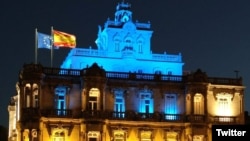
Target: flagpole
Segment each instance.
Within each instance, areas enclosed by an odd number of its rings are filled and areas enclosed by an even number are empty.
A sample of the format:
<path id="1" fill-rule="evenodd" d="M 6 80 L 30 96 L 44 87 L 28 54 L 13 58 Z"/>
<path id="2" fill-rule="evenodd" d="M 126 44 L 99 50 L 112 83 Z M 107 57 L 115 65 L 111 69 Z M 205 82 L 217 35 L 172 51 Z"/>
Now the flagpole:
<path id="1" fill-rule="evenodd" d="M 37 49 L 38 40 L 37 37 L 38 39 L 37 34 L 37 28 L 35 28 L 35 64 L 37 64 L 37 54 L 38 56 Z"/>
<path id="2" fill-rule="evenodd" d="M 54 44 L 53 46 L 54 42 L 54 38 L 53 31 L 53 26 L 51 26 L 51 67 L 53 67 L 53 52 Z"/>

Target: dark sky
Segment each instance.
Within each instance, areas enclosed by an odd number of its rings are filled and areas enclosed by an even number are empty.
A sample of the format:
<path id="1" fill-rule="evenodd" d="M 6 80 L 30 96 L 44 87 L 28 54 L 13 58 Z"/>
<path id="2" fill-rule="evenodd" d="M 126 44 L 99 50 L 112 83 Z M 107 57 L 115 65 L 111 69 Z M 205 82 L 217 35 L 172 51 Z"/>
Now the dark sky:
<path id="1" fill-rule="evenodd" d="M 170 54 L 183 53 L 184 70 L 194 71 L 199 68 L 210 76 L 223 77 L 236 77 L 235 70 L 239 71 L 239 76 L 243 77 L 243 82 L 246 87 L 245 96 L 246 110 L 250 112 L 250 103 L 247 101 L 250 99 L 248 87 L 250 87 L 250 69 L 249 65 L 250 55 L 250 0 L 157 0 L 157 4 L 155 0 L 124 0 L 132 4 L 133 15 L 133 19 L 143 22 L 151 21 L 151 26 L 154 31 L 151 42 L 152 50 L 155 53 L 162 53 L 165 51 Z M 90 47 L 95 48 L 95 40 L 97 36 L 98 29 L 98 25 L 103 26 L 108 17 L 113 20 L 116 4 L 122 0 L 95 0 L 61 1 L 52 0 L 30 1 L 26 1 L 16 0 L 12 1 L 2 0 L 0 6 L 0 38 L 2 55 L 0 55 L 1 63 L 0 93 L 0 125 L 8 127 L 8 115 L 7 106 L 11 96 L 15 95 L 15 85 L 18 80 L 18 74 L 23 64 L 35 62 L 35 27 L 40 32 L 50 34 L 51 26 L 55 29 L 76 35 L 78 47 Z M 53 67 L 59 67 L 69 51 L 68 47 L 54 51 Z M 38 62 L 45 66 L 50 66 L 50 51 L 45 49 L 40 49 L 38 52 Z"/>

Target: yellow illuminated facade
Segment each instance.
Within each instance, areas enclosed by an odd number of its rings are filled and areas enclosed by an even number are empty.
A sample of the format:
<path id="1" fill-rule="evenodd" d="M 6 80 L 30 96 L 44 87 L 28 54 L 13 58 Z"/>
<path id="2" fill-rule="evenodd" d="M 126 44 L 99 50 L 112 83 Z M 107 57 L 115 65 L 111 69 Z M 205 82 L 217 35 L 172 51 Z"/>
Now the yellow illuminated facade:
<path id="1" fill-rule="evenodd" d="M 16 86 L 17 91 L 17 95 L 12 97 L 12 101 L 8 108 L 10 117 L 9 128 L 9 141 L 151 141 L 155 140 L 160 141 L 211 141 L 211 126 L 214 124 L 244 124 L 244 87 L 241 78 L 211 78 L 206 76 L 206 74 L 199 70 L 197 72 L 181 76 L 167 76 L 173 79 L 165 80 L 166 75 L 155 78 L 155 74 L 147 74 L 107 72 L 96 64 L 84 69 L 80 70 L 48 68 L 35 64 L 28 64 L 23 66 L 19 76 L 19 80 Z M 143 76 L 144 80 L 135 76 L 137 75 Z M 126 73 L 129 77 L 120 77 Z"/>

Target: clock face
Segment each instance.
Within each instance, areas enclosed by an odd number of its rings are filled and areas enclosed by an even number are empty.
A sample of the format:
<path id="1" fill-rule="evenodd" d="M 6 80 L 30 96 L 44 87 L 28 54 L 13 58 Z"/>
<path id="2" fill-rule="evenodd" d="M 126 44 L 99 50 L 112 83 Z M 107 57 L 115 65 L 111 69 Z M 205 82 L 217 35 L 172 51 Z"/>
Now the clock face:
<path id="1" fill-rule="evenodd" d="M 130 18 L 126 15 L 124 15 L 122 19 L 124 22 L 128 21 L 129 19 Z"/>

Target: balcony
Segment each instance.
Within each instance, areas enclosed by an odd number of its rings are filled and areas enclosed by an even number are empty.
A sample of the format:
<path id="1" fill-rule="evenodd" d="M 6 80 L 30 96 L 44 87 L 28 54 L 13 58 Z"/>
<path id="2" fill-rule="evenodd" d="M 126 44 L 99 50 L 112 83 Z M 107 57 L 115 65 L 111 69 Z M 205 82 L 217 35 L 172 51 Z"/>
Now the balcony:
<path id="1" fill-rule="evenodd" d="M 165 114 L 157 112 L 153 113 L 138 113 L 134 111 L 119 112 L 109 111 L 83 111 L 82 113 L 82 117 L 86 119 L 103 119 L 118 120 L 137 121 L 145 121 L 164 122 L 183 122 L 185 121 L 185 117 L 184 115 L 176 114 Z"/>
<path id="2" fill-rule="evenodd" d="M 40 110 L 41 114 L 41 116 L 48 117 L 57 117 L 62 118 L 66 117 L 68 118 L 72 117 L 73 113 L 72 115 L 72 110 L 66 109 L 48 109 L 44 110 Z"/>
<path id="3" fill-rule="evenodd" d="M 201 123 L 202 123 L 206 122 L 206 118 L 207 119 L 205 115 L 188 115 L 186 120 L 190 122 Z"/>
<path id="4" fill-rule="evenodd" d="M 232 116 L 213 116 L 215 117 L 210 117 L 210 122 L 217 124 L 233 124 L 237 123 L 237 118 Z"/>
<path id="5" fill-rule="evenodd" d="M 35 119 L 39 119 L 40 115 L 39 109 L 37 108 L 23 108 L 21 112 L 22 114 L 22 118 L 20 119 L 24 120 Z"/>
<path id="6" fill-rule="evenodd" d="M 205 115 L 195 115 L 173 114 L 167 114 L 158 112 L 152 113 L 140 113 L 133 111 L 120 112 L 110 111 L 87 110 L 85 111 L 75 111 L 74 113 L 79 113 L 74 115 L 73 110 L 65 109 L 44 109 L 40 110 L 37 108 L 23 108 L 22 111 L 22 120 L 37 119 L 38 119 L 43 116 L 46 117 L 68 118 L 82 118 L 90 120 L 103 120 L 107 119 L 112 120 L 116 120 L 137 121 L 142 121 L 163 122 L 178 122 L 183 123 L 181 122 L 202 123 L 223 124 L 235 124 L 239 122 L 237 117 L 227 116 L 211 116 L 209 117 Z"/>
<path id="7" fill-rule="evenodd" d="M 185 116 L 180 114 L 164 114 L 164 118 L 163 121 L 172 121 L 170 122 L 174 121 L 181 122 L 185 121 Z"/>
<path id="8" fill-rule="evenodd" d="M 115 80 L 119 79 L 120 80 L 130 80 L 149 81 L 153 81 L 172 82 L 185 83 L 191 81 L 193 78 L 194 80 L 193 75 L 165 75 L 163 74 L 155 76 L 155 74 L 137 73 L 114 72 L 113 72 L 106 71 L 106 78 Z M 33 74 L 41 73 L 48 76 L 64 76 L 80 78 L 85 75 L 84 70 L 75 69 L 71 69 L 53 68 L 43 67 L 39 65 L 32 64 L 30 65 L 26 65 L 25 64 L 24 69 L 20 75 L 22 76 L 24 72 L 27 73 L 27 77 L 32 75 Z M 232 85 L 235 85 L 242 86 L 242 78 L 225 78 L 211 77 L 206 78 L 208 79 L 204 79 L 204 83 L 205 82 L 213 84 Z"/>

